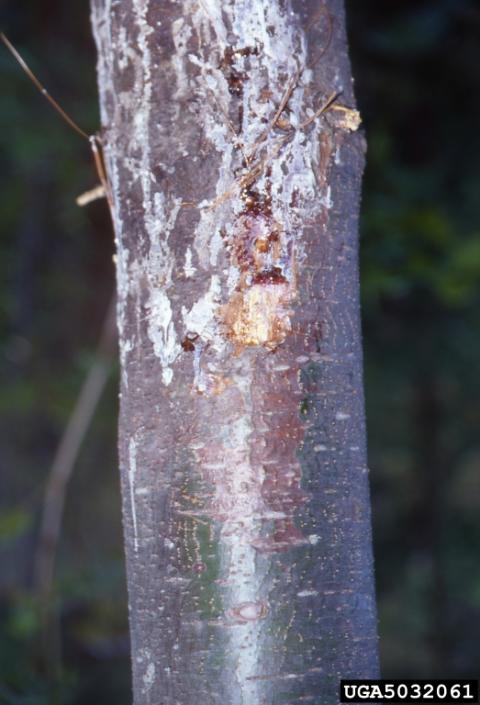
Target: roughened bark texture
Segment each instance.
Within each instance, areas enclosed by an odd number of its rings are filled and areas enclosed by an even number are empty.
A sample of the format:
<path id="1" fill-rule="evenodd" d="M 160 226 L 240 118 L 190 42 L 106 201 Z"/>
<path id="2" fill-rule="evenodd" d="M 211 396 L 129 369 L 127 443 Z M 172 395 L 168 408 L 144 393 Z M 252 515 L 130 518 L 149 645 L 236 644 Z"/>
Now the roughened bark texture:
<path id="1" fill-rule="evenodd" d="M 121 360 L 120 454 L 131 625 L 134 697 L 136 705 L 280 705 L 337 703 L 339 677 L 374 677 L 377 673 L 376 634 L 362 384 L 357 261 L 357 216 L 364 147 L 356 122 L 341 1 L 257 0 L 92 0 L 93 24 L 99 52 L 99 81 L 107 168 L 113 195 L 116 238 Z"/>

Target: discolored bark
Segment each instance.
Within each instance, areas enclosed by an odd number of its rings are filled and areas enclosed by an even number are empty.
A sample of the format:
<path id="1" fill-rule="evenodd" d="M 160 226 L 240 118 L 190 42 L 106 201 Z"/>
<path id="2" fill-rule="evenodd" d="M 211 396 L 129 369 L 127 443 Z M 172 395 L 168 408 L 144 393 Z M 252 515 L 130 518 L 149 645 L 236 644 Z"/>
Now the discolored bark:
<path id="1" fill-rule="evenodd" d="M 107 169 L 113 194 L 117 249 L 118 319 L 121 359 L 120 455 L 131 626 L 134 697 L 135 705 L 245 705 L 337 702 L 339 677 L 373 677 L 378 673 L 362 384 L 357 267 L 357 219 L 364 146 L 357 125 L 346 45 L 342 3 L 274 0 L 163 0 L 92 0 L 93 25 L 99 53 L 99 82 Z"/>

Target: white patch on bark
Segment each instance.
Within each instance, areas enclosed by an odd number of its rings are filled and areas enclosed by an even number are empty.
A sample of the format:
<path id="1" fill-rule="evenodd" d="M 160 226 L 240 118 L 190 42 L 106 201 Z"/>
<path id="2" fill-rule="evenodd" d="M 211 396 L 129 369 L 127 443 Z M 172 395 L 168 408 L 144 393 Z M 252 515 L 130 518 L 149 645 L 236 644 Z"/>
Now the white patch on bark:
<path id="1" fill-rule="evenodd" d="M 134 340 L 126 335 L 126 304 L 129 288 L 129 250 L 125 247 L 120 246 L 118 242 L 118 237 L 116 234 L 117 251 L 116 262 L 117 284 L 117 320 L 121 373 L 123 381 L 126 387 L 128 386 L 127 359 L 128 353 L 134 348 Z M 119 211 L 115 204 L 114 209 L 116 221 L 115 228 L 115 233 L 120 233 L 121 223 L 118 215 Z M 113 178 L 117 179 L 116 168 L 111 171 Z"/>
<path id="2" fill-rule="evenodd" d="M 182 306 L 182 316 L 186 331 L 189 333 L 195 333 L 204 341 L 212 342 L 217 346 L 224 347 L 224 340 L 218 334 L 218 325 L 214 316 L 216 310 L 221 300 L 221 289 L 219 276 L 215 275 L 211 277 L 210 286 L 206 293 L 188 310 Z"/>
<path id="3" fill-rule="evenodd" d="M 172 320 L 172 309 L 170 301 L 165 292 L 161 289 L 152 289 L 151 296 L 147 305 L 149 311 L 148 322 L 148 335 L 153 344 L 155 354 L 160 360 L 162 367 L 162 380 L 167 387 L 171 382 L 173 377 L 173 372 L 171 366 L 178 355 L 181 349 L 177 342 L 175 330 Z"/>
<path id="4" fill-rule="evenodd" d="M 197 270 L 192 263 L 192 251 L 190 247 L 187 247 L 185 255 L 184 272 L 185 278 L 189 278 L 193 276 Z"/>
<path id="5" fill-rule="evenodd" d="M 150 662 L 147 666 L 146 671 L 143 677 L 144 692 L 148 692 L 152 687 L 155 681 L 155 675 L 156 671 L 154 662 Z"/>
<path id="6" fill-rule="evenodd" d="M 146 221 L 153 215 L 151 166 L 150 151 L 150 137 L 149 133 L 150 115 L 152 100 L 152 61 L 148 38 L 154 30 L 149 25 L 147 21 L 147 13 L 149 6 L 148 0 L 133 0 L 133 7 L 138 31 L 137 44 L 140 51 L 136 61 L 138 74 L 141 74 L 141 81 L 135 81 L 134 89 L 137 93 L 136 100 L 138 108 L 135 114 L 133 135 L 133 139 L 140 150 L 140 162 L 138 170 L 143 192 L 143 207 Z M 148 232 L 150 223 L 145 223 Z"/>
<path id="7" fill-rule="evenodd" d="M 167 209 L 164 193 L 156 193 L 153 198 L 153 202 L 145 216 L 146 229 L 149 236 L 149 255 L 140 263 L 139 274 L 144 271 L 148 276 L 150 297 L 146 305 L 148 313 L 147 327 L 149 337 L 153 344 L 154 352 L 159 359 L 162 367 L 162 380 L 167 387 L 171 382 L 173 377 L 173 371 L 171 366 L 181 352 L 180 347 L 172 318 L 173 314 L 172 305 L 167 293 L 171 280 L 175 260 L 168 244 L 168 237 L 174 226 L 180 205 L 179 198 Z"/>
<path id="8" fill-rule="evenodd" d="M 228 590 L 226 599 L 231 608 L 226 613 L 232 625 L 228 633 L 230 643 L 229 650 L 235 675 L 239 688 L 234 694 L 232 691 L 232 705 L 246 705 L 263 702 L 262 693 L 263 687 L 255 678 L 257 673 L 261 646 L 261 616 L 263 607 L 256 563 L 257 557 L 256 549 L 248 541 L 258 530 L 258 520 L 251 518 L 243 520 L 240 531 L 240 525 L 228 522 L 225 526 L 224 537 L 222 543 L 222 559 L 231 577 L 231 586 Z"/>
<path id="9" fill-rule="evenodd" d="M 321 198 L 320 200 L 322 204 L 326 209 L 330 209 L 333 207 L 333 203 L 331 197 L 331 190 L 330 186 L 327 186 L 325 193 Z"/>
<path id="10" fill-rule="evenodd" d="M 179 18 L 172 23 L 172 36 L 176 51 L 172 56 L 172 64 L 174 68 L 177 80 L 177 89 L 173 97 L 177 100 L 188 94 L 189 90 L 189 83 L 188 74 L 186 68 L 186 60 L 187 44 L 192 32 L 190 25 L 186 23 L 183 18 Z"/>
<path id="11" fill-rule="evenodd" d="M 136 451 L 137 447 L 135 438 L 131 437 L 129 444 L 129 466 L 128 471 L 131 509 L 133 529 L 133 534 L 135 551 L 138 552 L 138 535 L 137 526 L 136 503 L 135 497 L 136 491 L 135 485 L 137 468 L 136 461 Z"/>
<path id="12" fill-rule="evenodd" d="M 137 663 L 141 666 L 143 671 L 142 682 L 142 694 L 147 695 L 155 683 L 156 671 L 155 663 L 152 658 L 152 652 L 148 649 L 140 649 L 136 658 Z"/>
<path id="13" fill-rule="evenodd" d="M 138 496 L 143 496 L 148 495 L 150 491 L 148 487 L 140 487 L 135 490 L 135 495 Z"/>

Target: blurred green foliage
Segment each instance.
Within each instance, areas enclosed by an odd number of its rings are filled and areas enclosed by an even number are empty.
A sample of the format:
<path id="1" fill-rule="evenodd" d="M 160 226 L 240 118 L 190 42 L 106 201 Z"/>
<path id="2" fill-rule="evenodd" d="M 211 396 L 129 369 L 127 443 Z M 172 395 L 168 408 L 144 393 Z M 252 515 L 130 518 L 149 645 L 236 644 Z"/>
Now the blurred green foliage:
<path id="1" fill-rule="evenodd" d="M 479 35 L 480 7 L 469 0 L 349 2 L 347 8 L 356 93 L 366 129 L 368 148 L 361 221 L 361 259 L 367 408 L 383 673 L 397 677 L 465 676 L 479 672 L 480 566 L 477 557 L 480 540 L 480 410 L 478 406 L 480 387 L 480 214 L 478 197 L 480 152 L 478 121 L 480 113 Z"/>
<path id="2" fill-rule="evenodd" d="M 53 610 L 57 632 L 44 642 L 42 614 L 32 592 L 32 573 L 45 481 L 52 459 L 91 360 L 114 285 L 112 231 L 104 202 L 79 210 L 74 197 L 97 184 L 88 145 L 71 133 L 36 91 L 2 45 L 0 49 L 0 90 L 2 97 L 0 141 L 1 174 L 0 263 L 0 373 L 1 377 L 0 424 L 2 430 L 0 489 L 0 703 L 44 705 L 99 702 L 118 705 L 130 702 L 130 673 L 126 597 L 116 456 L 117 368 L 112 360 L 112 377 L 83 448 L 69 488 L 56 574 Z M 29 2 L 3 2 L 0 24 L 50 90 L 85 129 L 94 132 L 99 125 L 95 79 L 95 53 L 86 3 Z"/>
<path id="3" fill-rule="evenodd" d="M 361 223 L 361 250 L 366 388 L 383 674 L 398 677 L 473 676 L 480 662 L 480 564 L 477 557 L 480 540 L 480 405 L 480 241 L 479 194 L 480 10 L 474 0 L 366 0 L 346 3 L 357 96 L 369 144 Z M 78 462 L 69 490 L 55 585 L 54 606 L 58 631 L 50 644 L 43 644 L 41 613 L 32 593 L 32 571 L 45 476 L 90 362 L 113 286 L 111 225 L 103 202 L 78 210 L 73 198 L 96 183 L 87 146 L 64 126 L 36 92 L 6 51 L 0 51 L 1 130 L 0 309 L 0 423 L 2 431 L 0 489 L 0 703 L 31 705 L 125 704 L 130 702 L 127 619 L 116 453 L 116 382 L 114 373 Z M 5 0 L 0 23 L 53 94 L 88 132 L 97 129 L 95 57 L 86 4 Z M 56 651 L 54 671 L 44 655 Z"/>

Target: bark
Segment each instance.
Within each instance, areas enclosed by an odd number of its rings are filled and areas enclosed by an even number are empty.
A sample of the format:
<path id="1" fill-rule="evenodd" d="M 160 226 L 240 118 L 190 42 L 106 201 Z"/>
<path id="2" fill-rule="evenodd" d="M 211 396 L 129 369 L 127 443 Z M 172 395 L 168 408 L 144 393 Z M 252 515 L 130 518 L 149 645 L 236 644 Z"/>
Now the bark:
<path id="1" fill-rule="evenodd" d="M 98 68 L 106 162 L 113 195 L 117 249 L 118 313 L 121 366 L 120 454 L 132 648 L 134 702 L 138 705 L 337 703 L 339 677 L 373 677 L 378 673 L 362 382 L 357 263 L 357 219 L 364 146 L 352 113 L 338 106 L 354 107 L 342 3 L 275 0 L 188 0 L 153 2 L 146 0 L 92 0 L 93 25 L 99 53 Z M 333 92 L 342 92 L 335 105 L 314 117 Z"/>

